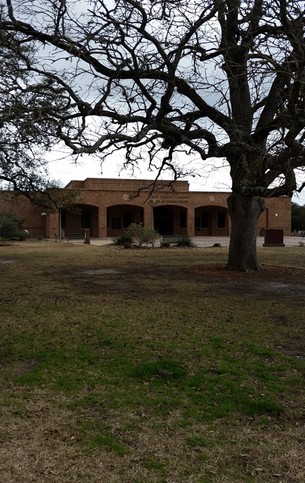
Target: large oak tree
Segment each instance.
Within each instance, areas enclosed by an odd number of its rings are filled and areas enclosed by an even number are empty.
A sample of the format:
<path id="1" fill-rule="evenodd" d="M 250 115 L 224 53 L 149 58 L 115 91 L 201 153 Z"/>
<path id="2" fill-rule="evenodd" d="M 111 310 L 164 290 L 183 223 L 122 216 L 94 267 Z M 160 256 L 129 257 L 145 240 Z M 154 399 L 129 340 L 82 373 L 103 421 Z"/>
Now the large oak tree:
<path id="1" fill-rule="evenodd" d="M 84 153 L 98 153 L 103 157 L 120 150 L 124 150 L 126 163 L 148 162 L 151 167 L 159 161 L 159 169 L 171 167 L 178 176 L 177 156 L 182 153 L 199 155 L 203 161 L 213 158 L 226 159 L 230 166 L 233 194 L 227 198 L 232 225 L 231 240 L 227 268 L 237 270 L 259 269 L 256 251 L 256 230 L 258 218 L 264 209 L 264 197 L 291 196 L 297 188 L 296 171 L 304 168 L 305 82 L 304 2 L 293 0 L 100 0 L 83 1 L 65 0 L 7 0 L 0 24 L 0 28 L 35 49 L 37 62 L 28 67 L 34 76 L 42 75 L 63 88 L 70 101 L 70 113 L 58 123 L 57 135 L 77 155 Z"/>

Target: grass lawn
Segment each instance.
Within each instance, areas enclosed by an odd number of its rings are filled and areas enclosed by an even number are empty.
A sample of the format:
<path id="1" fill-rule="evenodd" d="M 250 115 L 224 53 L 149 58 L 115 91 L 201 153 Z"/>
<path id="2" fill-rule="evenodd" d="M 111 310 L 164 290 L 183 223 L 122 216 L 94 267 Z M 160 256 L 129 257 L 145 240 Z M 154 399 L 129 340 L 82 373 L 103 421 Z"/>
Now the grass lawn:
<path id="1" fill-rule="evenodd" d="M 259 253 L 265 269 L 260 273 L 229 274 L 223 269 L 227 254 L 227 248 L 124 249 L 119 247 L 47 242 L 24 242 L 0 246 L 1 306 L 0 345 L 1 409 L 0 481 L 7 483 L 57 482 L 146 483 L 267 482 L 305 482 L 305 323 L 304 318 L 305 274 L 305 247 L 260 248 Z"/>

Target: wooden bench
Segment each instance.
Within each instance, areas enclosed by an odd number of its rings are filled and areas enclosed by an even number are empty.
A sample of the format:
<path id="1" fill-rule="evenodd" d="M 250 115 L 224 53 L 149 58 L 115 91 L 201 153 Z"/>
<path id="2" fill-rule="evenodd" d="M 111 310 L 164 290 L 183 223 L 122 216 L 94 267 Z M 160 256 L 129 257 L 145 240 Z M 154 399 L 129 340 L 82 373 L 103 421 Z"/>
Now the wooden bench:
<path id="1" fill-rule="evenodd" d="M 85 238 L 85 237 L 84 233 L 69 233 L 67 237 L 68 241 L 77 240 L 84 240 Z"/>

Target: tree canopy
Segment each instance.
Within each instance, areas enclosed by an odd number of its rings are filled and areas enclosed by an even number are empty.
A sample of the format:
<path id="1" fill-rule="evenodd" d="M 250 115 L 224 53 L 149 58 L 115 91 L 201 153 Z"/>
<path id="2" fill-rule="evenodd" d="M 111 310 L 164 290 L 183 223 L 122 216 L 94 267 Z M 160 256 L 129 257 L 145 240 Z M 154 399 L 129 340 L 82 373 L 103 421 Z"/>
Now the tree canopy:
<path id="1" fill-rule="evenodd" d="M 34 49 L 33 61 L 26 67 L 35 79 L 42 76 L 41 92 L 50 93 L 50 83 L 62 89 L 69 102 L 69 112 L 57 119 L 56 136 L 68 146 L 74 155 L 96 153 L 103 159 L 116 152 L 123 151 L 127 165 L 145 161 L 161 170 L 170 167 L 178 177 L 180 170 L 177 160 L 182 153 L 195 155 L 204 161 L 213 158 L 226 159 L 230 166 L 233 195 L 249 198 L 254 202 L 254 197 L 289 196 L 305 186 L 297 181 L 296 174 L 305 168 L 305 82 L 304 2 L 295 0 L 117 0 L 7 0 L 1 16 L 0 28 L 15 39 L 18 44 Z M 250 217 L 259 216 L 264 207 L 260 200 Z M 229 211 L 233 220 L 235 211 L 240 214 L 240 199 Z M 248 229 L 255 230 L 255 223 Z"/>
<path id="2" fill-rule="evenodd" d="M 304 167 L 304 71 L 305 53 L 304 30 L 304 6 L 300 1 L 282 0 L 175 1 L 95 0 L 86 2 L 43 0 L 7 0 L 7 10 L 2 12 L 1 28 L 10 33 L 19 45 L 28 45 L 35 49 L 36 61 L 27 66 L 29 71 L 48 79 L 41 88 L 46 96 L 50 95 L 50 82 L 61 86 L 70 100 L 74 112 L 63 118 L 57 134 L 76 154 L 97 152 L 104 156 L 115 150 L 124 149 L 128 163 L 136 162 L 146 156 L 150 163 L 154 163 L 158 154 L 163 163 L 175 166 L 175 153 L 183 151 L 197 153 L 204 160 L 211 157 L 227 158 L 231 168 L 233 193 L 267 196 L 290 195 L 296 189 L 295 170 Z"/>

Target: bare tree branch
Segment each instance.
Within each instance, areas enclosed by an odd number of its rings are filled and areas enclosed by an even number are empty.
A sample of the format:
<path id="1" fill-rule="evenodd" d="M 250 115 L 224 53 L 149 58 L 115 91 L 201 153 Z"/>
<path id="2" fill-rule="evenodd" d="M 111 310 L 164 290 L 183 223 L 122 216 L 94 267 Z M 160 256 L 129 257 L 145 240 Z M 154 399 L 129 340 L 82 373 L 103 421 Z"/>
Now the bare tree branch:
<path id="1" fill-rule="evenodd" d="M 7 10 L 2 12 L 0 29 L 19 38 L 21 43 L 32 48 L 35 61 L 27 64 L 28 73 L 45 78 L 64 93 L 66 100 L 65 110 L 51 113 L 42 108 L 43 115 L 56 122 L 56 134 L 75 154 L 96 153 L 103 159 L 115 151 L 125 151 L 126 162 L 131 164 L 139 159 L 139 150 L 146 146 L 148 166 L 160 159 L 160 168 L 168 165 L 180 150 L 197 152 L 203 160 L 213 157 L 226 158 L 231 167 L 232 190 L 245 196 L 274 196 L 279 193 L 289 195 L 297 188 L 297 181 L 290 171 L 304 166 L 303 154 L 305 121 L 304 74 L 305 68 L 304 13 L 298 2 L 290 0 L 250 0 L 246 2 L 232 0 L 145 2 L 130 0 L 111 3 L 104 0 L 94 0 L 88 5 L 69 2 L 7 0 Z M 272 187 L 278 182 L 278 191 Z"/>

